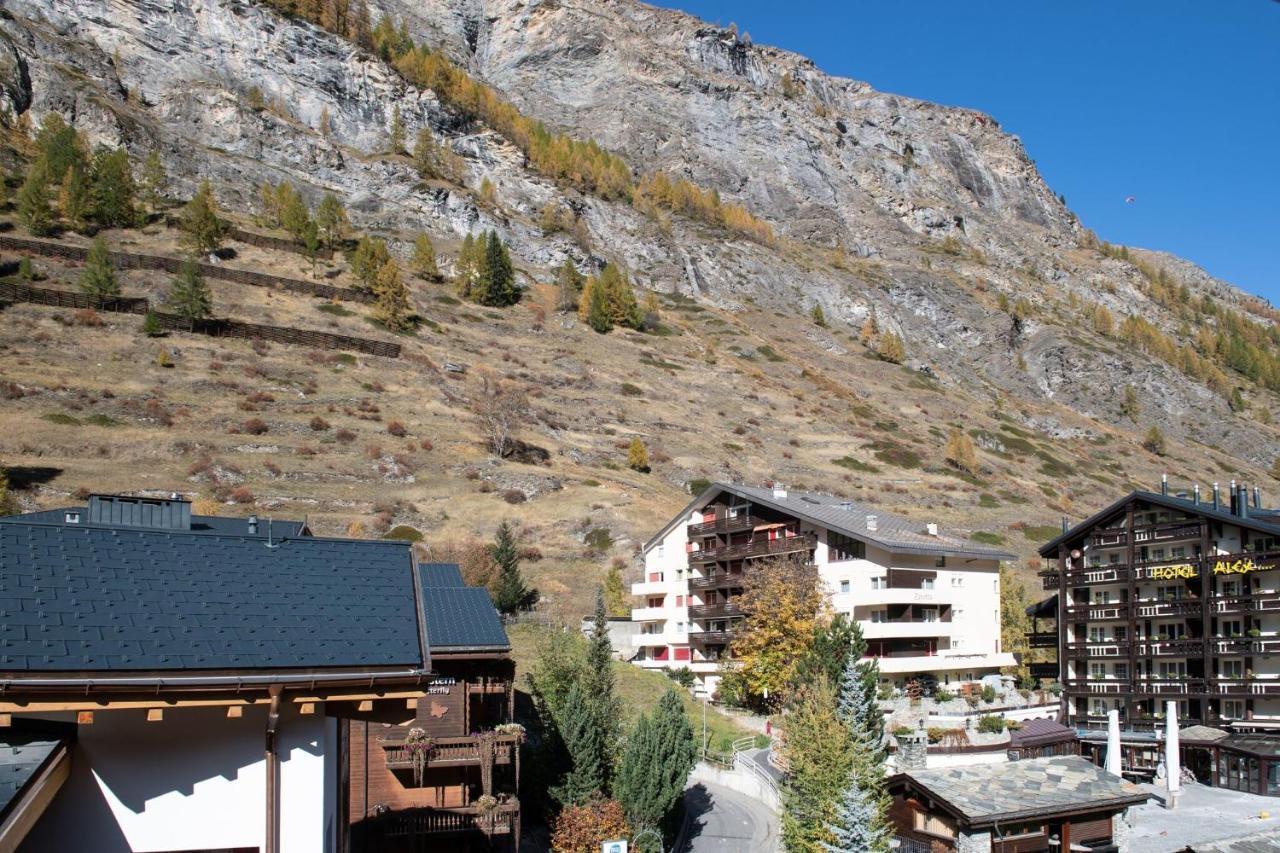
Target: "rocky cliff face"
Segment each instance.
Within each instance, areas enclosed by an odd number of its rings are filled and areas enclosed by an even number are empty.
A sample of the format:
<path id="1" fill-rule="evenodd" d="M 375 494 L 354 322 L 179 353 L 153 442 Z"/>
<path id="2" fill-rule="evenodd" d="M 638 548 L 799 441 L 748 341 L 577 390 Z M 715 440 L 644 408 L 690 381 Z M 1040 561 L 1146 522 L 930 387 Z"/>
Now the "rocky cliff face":
<path id="1" fill-rule="evenodd" d="M 1044 183 L 1020 143 L 988 116 L 874 91 L 863 83 L 831 77 L 800 56 L 760 45 L 690 17 L 625 0 L 376 0 L 374 13 L 405 20 L 413 37 L 443 51 L 531 115 L 624 154 L 637 169 L 687 175 L 767 219 L 785 239 L 779 248 L 764 247 L 679 218 L 663 229 L 628 206 L 570 193 L 531 172 L 516 148 L 486 128 L 464 125 L 429 92 L 408 87 L 386 64 L 328 33 L 242 0 L 9 0 L 0 27 L 0 96 L 10 114 L 60 112 L 98 142 L 162 151 L 179 193 L 210 177 L 223 203 L 251 210 L 261 181 L 291 180 L 313 201 L 326 189 L 344 195 L 359 226 L 402 236 L 418 230 L 453 237 L 492 226 L 512 244 L 527 275 L 537 279 L 568 256 L 584 267 L 622 260 L 643 286 L 692 296 L 726 309 L 747 303 L 799 314 L 821 304 L 832 330 L 815 332 L 833 352 L 842 351 L 868 314 L 908 340 L 909 364 L 977 398 L 1062 406 L 1064 415 L 1114 422 L 1124 386 L 1138 387 L 1152 416 L 1169 434 L 1228 448 L 1252 465 L 1268 468 L 1277 448 L 1275 436 L 1233 415 L 1219 394 L 1088 329 L 1071 298 L 1104 305 L 1118 318 L 1137 312 L 1174 337 L 1186 334 L 1178 319 L 1148 299 L 1136 268 L 1079 246 L 1084 229 Z M 392 108 L 398 106 L 409 128 L 427 124 L 466 160 L 470 191 L 420 183 L 405 159 L 382 156 Z M 542 232 L 536 212 L 551 200 L 577 210 L 590 241 Z M 1182 261 L 1165 262 L 1191 290 L 1246 307 L 1248 298 Z M 485 177 L 497 187 L 497 205 L 479 204 L 472 192 Z M 1017 318 L 996 306 L 1001 297 L 1033 309 Z M 251 108 L 246 94 L 255 87 L 265 95 L 266 109 Z M 831 261 L 833 247 L 845 249 L 847 262 Z"/>

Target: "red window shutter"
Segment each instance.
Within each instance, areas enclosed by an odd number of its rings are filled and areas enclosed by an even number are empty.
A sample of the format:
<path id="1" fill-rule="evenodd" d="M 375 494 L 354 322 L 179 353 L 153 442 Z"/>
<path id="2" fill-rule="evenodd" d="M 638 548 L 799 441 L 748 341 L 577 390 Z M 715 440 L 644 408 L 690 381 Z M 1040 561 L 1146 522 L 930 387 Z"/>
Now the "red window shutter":
<path id="1" fill-rule="evenodd" d="M 674 648 L 674 655 L 676 661 L 690 661 L 690 648 Z"/>

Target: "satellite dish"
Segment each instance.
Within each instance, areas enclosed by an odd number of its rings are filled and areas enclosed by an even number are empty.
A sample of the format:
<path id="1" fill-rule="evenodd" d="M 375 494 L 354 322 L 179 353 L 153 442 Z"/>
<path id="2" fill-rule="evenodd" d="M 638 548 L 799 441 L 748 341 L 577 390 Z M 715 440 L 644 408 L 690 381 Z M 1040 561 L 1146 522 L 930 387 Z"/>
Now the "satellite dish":
<path id="1" fill-rule="evenodd" d="M 1082 555 L 1081 551 L 1077 549 L 1073 549 L 1070 553 L 1071 559 L 1079 559 Z"/>

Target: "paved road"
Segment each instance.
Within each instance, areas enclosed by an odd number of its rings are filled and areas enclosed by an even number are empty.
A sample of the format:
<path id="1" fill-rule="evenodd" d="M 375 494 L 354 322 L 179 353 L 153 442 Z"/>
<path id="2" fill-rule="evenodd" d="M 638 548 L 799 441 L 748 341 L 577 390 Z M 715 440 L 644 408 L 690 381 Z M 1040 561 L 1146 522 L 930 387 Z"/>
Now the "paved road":
<path id="1" fill-rule="evenodd" d="M 678 853 L 775 853 L 780 849 L 777 816 L 761 802 L 717 785 L 699 783 L 685 791 L 684 800 L 692 821 L 687 843 Z"/>

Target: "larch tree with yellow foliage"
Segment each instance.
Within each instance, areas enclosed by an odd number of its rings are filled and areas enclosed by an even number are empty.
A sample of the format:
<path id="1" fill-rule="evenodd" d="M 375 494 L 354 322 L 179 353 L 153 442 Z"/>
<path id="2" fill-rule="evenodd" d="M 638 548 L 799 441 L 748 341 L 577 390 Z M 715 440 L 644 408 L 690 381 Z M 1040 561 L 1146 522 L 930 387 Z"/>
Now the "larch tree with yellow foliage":
<path id="1" fill-rule="evenodd" d="M 815 623 L 825 602 L 816 568 L 796 559 L 781 558 L 756 562 L 744 576 L 744 591 L 736 600 L 746 615 L 731 644 L 736 678 L 742 686 L 747 704 L 771 709 L 780 707 L 793 680 L 794 670 L 807 651 L 812 640 Z"/>

